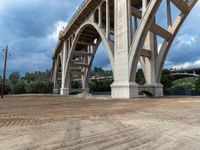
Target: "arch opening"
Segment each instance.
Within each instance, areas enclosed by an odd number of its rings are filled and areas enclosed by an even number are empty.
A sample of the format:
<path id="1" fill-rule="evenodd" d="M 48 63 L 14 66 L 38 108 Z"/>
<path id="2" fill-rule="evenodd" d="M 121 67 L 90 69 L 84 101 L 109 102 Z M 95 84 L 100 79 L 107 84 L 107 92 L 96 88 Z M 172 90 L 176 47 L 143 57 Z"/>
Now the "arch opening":
<path id="1" fill-rule="evenodd" d="M 97 24 L 99 24 L 99 9 L 97 9 L 94 14 L 94 22 Z"/>
<path id="2" fill-rule="evenodd" d="M 70 57 L 70 63 L 68 63 L 68 71 L 70 71 L 70 75 L 71 79 L 70 84 L 70 88 L 72 88 L 71 93 L 84 92 L 88 92 L 89 90 L 88 84 L 89 82 L 89 77 L 91 70 L 92 64 L 98 48 L 101 42 L 104 43 L 109 57 L 109 61 L 113 62 L 113 58 L 112 51 L 109 41 L 107 41 L 103 32 L 98 28 L 97 24 L 91 23 L 84 23 L 86 24 L 82 25 L 77 33 L 77 37 L 76 35 L 72 48 L 72 51 Z"/>
<path id="3" fill-rule="evenodd" d="M 106 29 L 106 1 L 104 1 L 101 5 L 101 9 L 100 7 L 101 11 L 101 13 L 102 19 L 101 17 L 102 21 L 101 19 L 102 27 L 105 31 Z"/>

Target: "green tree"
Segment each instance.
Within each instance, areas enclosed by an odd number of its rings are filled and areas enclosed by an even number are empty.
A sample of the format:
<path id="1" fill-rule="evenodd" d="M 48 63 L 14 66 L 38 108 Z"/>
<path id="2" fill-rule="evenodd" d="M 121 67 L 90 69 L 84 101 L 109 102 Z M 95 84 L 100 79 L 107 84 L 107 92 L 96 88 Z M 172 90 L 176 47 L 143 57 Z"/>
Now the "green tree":
<path id="1" fill-rule="evenodd" d="M 42 94 L 47 93 L 52 93 L 53 91 L 53 84 L 49 81 L 38 81 L 34 82 L 26 83 L 26 87 L 25 85 L 26 91 L 28 93 L 44 93 Z"/>
<path id="2" fill-rule="evenodd" d="M 36 79 L 36 75 L 32 73 L 26 73 L 23 79 L 28 82 L 35 81 Z"/>
<path id="3" fill-rule="evenodd" d="M 136 75 L 136 82 L 140 85 L 144 85 L 145 84 L 145 80 L 144 75 L 142 69 L 138 69 Z"/>
<path id="4" fill-rule="evenodd" d="M 0 81 L 1 83 L 3 79 L 1 75 L 0 77 Z"/>
<path id="5" fill-rule="evenodd" d="M 9 85 L 5 85 L 4 88 L 4 95 L 6 95 L 10 93 L 11 91 L 11 89 Z M 0 84 L 0 93 L 2 89 L 2 84 Z"/>
<path id="6" fill-rule="evenodd" d="M 177 83 L 173 85 L 172 85 L 171 89 L 174 90 L 192 90 L 196 87 L 195 86 L 192 82 L 184 82 L 180 83 Z"/>
<path id="7" fill-rule="evenodd" d="M 195 89 L 200 90 L 200 75 L 195 82 Z"/>
<path id="8" fill-rule="evenodd" d="M 16 84 L 18 81 L 19 83 L 20 77 L 20 76 L 19 72 L 14 72 L 9 75 L 9 79 L 11 83 Z"/>
<path id="9" fill-rule="evenodd" d="M 13 86 L 12 90 L 12 94 L 22 94 L 26 93 L 25 86 L 26 85 L 25 82 L 21 82 L 23 81 L 17 83 Z"/>
<path id="10" fill-rule="evenodd" d="M 163 69 L 161 78 L 161 82 L 163 85 L 165 90 L 166 89 L 167 89 L 171 87 L 172 85 L 173 80 L 174 80 L 173 76 L 171 76 L 171 71 L 167 69 Z"/>

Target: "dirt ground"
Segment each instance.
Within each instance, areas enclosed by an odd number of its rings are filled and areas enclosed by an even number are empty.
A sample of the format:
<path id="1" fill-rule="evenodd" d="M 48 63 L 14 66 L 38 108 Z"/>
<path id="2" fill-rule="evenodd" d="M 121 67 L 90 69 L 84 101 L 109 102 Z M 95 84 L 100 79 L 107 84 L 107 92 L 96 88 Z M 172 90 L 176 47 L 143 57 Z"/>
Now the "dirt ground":
<path id="1" fill-rule="evenodd" d="M 130 101 L 124 100 L 103 100 L 91 98 L 90 99 L 86 99 L 74 97 L 64 97 L 49 95 L 37 96 L 32 95 L 28 96 L 9 96 L 0 102 L 0 150 L 38 150 L 42 149 L 49 150 L 61 149 L 66 150 L 76 149 L 77 150 L 81 149 L 85 150 L 108 149 L 117 150 L 134 149 L 147 150 L 166 149 L 183 150 L 200 149 L 200 97 L 188 98 L 178 97 L 180 98 L 160 98 L 154 99 L 146 98 L 142 98 Z"/>

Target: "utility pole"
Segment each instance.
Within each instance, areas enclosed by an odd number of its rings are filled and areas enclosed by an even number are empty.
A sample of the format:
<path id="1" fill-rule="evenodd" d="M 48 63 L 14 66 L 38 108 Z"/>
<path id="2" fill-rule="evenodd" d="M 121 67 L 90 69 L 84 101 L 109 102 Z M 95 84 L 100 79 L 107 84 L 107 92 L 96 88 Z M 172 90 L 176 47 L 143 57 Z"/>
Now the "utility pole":
<path id="1" fill-rule="evenodd" d="M 5 58 L 4 65 L 4 69 L 3 80 L 1 92 L 1 99 L 3 99 L 4 93 L 4 89 L 6 77 L 6 72 L 7 60 L 8 50 L 8 46 L 5 47 L 7 48 L 2 50 L 5 52 Z"/>

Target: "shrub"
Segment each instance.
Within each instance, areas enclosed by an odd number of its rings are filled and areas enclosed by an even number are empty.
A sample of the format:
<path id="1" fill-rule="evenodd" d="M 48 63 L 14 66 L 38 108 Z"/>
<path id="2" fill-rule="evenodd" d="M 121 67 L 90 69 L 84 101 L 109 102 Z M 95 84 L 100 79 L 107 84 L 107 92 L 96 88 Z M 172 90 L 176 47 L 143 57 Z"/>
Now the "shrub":
<path id="1" fill-rule="evenodd" d="M 26 92 L 29 93 L 52 93 L 53 91 L 53 84 L 49 81 L 38 81 L 34 82 L 26 83 L 26 87 L 24 88 L 26 88 Z"/>
<path id="2" fill-rule="evenodd" d="M 12 93 L 13 94 L 22 94 L 26 93 L 25 87 L 25 83 L 23 82 L 19 82 L 17 83 L 13 86 Z"/>
<path id="3" fill-rule="evenodd" d="M 11 90 L 10 86 L 6 85 L 4 87 L 4 95 L 8 95 L 11 91 Z M 0 94 L 2 89 L 2 84 L 0 84 Z"/>

